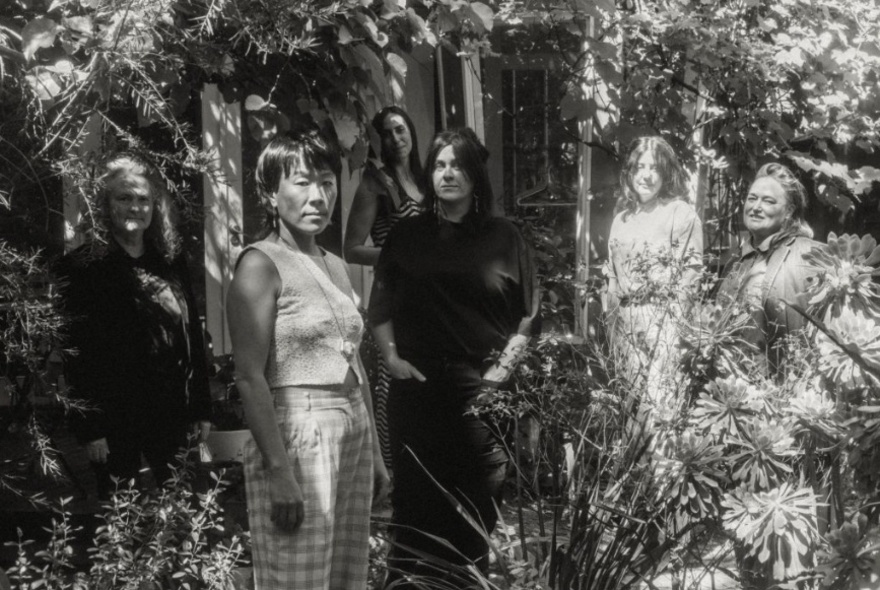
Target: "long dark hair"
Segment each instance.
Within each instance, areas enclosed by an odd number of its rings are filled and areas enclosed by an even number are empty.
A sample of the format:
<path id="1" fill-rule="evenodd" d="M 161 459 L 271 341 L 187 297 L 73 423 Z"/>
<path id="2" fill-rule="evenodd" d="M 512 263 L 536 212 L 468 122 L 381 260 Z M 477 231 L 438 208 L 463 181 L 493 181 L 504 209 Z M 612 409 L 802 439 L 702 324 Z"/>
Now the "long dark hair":
<path id="1" fill-rule="evenodd" d="M 657 135 L 638 138 L 631 143 L 628 149 L 628 155 L 619 177 L 620 193 L 615 210 L 617 212 L 625 210 L 631 213 L 635 212 L 640 202 L 639 197 L 632 184 L 632 180 L 639 160 L 644 153 L 650 152 L 653 156 L 662 181 L 660 192 L 656 197 L 665 200 L 680 199 L 688 202 L 687 180 L 684 170 L 676 153 L 667 141 Z"/>
<path id="2" fill-rule="evenodd" d="M 397 115 L 401 117 L 407 126 L 411 139 L 412 144 L 407 163 L 412 176 L 421 192 L 425 193 L 425 182 L 418 150 L 418 140 L 416 130 L 413 122 L 404 109 L 393 105 L 384 108 L 377 113 L 372 120 L 372 126 L 382 139 L 385 133 L 384 124 L 387 117 L 391 115 Z M 396 177 L 395 160 L 386 147 L 385 142 L 381 141 L 381 149 L 380 158 L 388 173 Z"/>
<path id="3" fill-rule="evenodd" d="M 445 148 L 451 146 L 457 162 L 462 171 L 473 184 L 473 200 L 471 208 L 465 218 L 466 221 L 480 221 L 489 218 L 494 197 L 486 164 L 488 157 L 488 150 L 481 144 L 473 130 L 466 128 L 461 128 L 441 132 L 435 136 L 427 154 L 424 173 L 426 189 L 425 194 L 426 215 L 437 216 L 438 200 L 434 188 L 432 175 L 439 153 Z"/>
<path id="4" fill-rule="evenodd" d="M 163 178 L 156 167 L 139 155 L 131 153 L 119 153 L 111 156 L 103 162 L 98 184 L 96 207 L 98 213 L 94 229 L 99 242 L 110 241 L 112 232 L 112 223 L 110 219 L 109 191 L 107 186 L 115 179 L 126 174 L 141 176 L 147 181 L 153 201 L 153 210 L 151 222 L 144 233 L 144 243 L 159 253 L 169 264 L 179 255 L 181 239 L 176 227 L 177 213 L 172 197 Z"/>
<path id="5" fill-rule="evenodd" d="M 275 211 L 268 204 L 271 197 L 279 188 L 281 180 L 287 177 L 296 166 L 301 164 L 315 170 L 329 170 L 340 176 L 342 167 L 341 158 L 337 145 L 316 129 L 306 128 L 288 132 L 271 140 L 261 153 L 257 162 L 255 173 L 257 192 L 267 212 L 264 231 L 260 237 L 264 237 L 273 231 L 277 231 L 277 217 Z"/>

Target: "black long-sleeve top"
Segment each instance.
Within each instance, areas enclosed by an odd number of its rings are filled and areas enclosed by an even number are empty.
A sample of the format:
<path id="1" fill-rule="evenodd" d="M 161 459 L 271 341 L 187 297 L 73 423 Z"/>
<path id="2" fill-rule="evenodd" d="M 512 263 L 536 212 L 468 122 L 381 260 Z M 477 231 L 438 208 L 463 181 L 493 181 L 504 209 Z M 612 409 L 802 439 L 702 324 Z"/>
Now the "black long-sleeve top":
<path id="1" fill-rule="evenodd" d="M 84 443 L 104 437 L 113 429 L 141 428 L 163 432 L 172 426 L 209 418 L 211 407 L 204 342 L 186 264 L 182 256 L 170 264 L 149 246 L 140 258 L 132 258 L 112 240 L 109 245 L 93 248 L 88 244 L 63 257 L 56 266 L 63 309 L 68 321 L 65 347 L 71 350 L 65 361 L 65 370 L 72 396 L 87 401 L 95 410 L 72 414 L 71 425 L 78 439 Z"/>
<path id="2" fill-rule="evenodd" d="M 373 326 L 392 320 L 398 353 L 403 358 L 435 358 L 442 356 L 458 359 L 485 360 L 494 351 L 502 350 L 511 336 L 517 333 L 529 336 L 538 331 L 540 299 L 532 255 L 517 227 L 503 218 L 491 218 L 481 222 L 471 221 L 463 223 L 439 222 L 429 213 L 417 217 L 401 220 L 390 233 L 378 261 L 369 309 L 369 319 Z"/>

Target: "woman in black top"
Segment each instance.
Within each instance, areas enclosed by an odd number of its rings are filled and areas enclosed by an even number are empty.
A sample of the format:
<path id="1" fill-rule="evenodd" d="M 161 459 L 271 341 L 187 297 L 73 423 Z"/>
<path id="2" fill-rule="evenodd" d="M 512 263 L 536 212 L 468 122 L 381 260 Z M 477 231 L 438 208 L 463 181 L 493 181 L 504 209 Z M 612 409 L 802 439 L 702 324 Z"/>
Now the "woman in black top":
<path id="1" fill-rule="evenodd" d="M 66 346 L 74 352 L 66 357 L 66 373 L 73 398 L 85 401 L 87 410 L 72 413 L 71 425 L 79 441 L 84 445 L 97 475 L 99 496 L 106 497 L 113 490 L 110 475 L 125 480 L 137 477 L 143 454 L 160 485 L 172 475 L 168 465 L 185 443 L 189 424 L 198 423 L 202 441 L 209 432 L 210 402 L 204 341 L 185 262 L 179 251 L 179 238 L 172 220 L 172 202 L 162 180 L 150 166 L 135 156 L 118 155 L 105 164 L 98 201 L 97 238 L 60 259 L 58 270 L 62 307 L 69 319 Z"/>
<path id="2" fill-rule="evenodd" d="M 355 194 L 345 233 L 344 250 L 346 262 L 374 266 L 389 232 L 400 220 L 418 215 L 423 211 L 424 182 L 418 150 L 418 141 L 413 121 L 404 110 L 396 106 L 390 106 L 381 110 L 372 120 L 372 126 L 381 139 L 381 168 L 369 162 L 365 168 L 362 180 Z M 375 374 L 372 384 L 372 390 L 375 418 L 383 459 L 390 469 L 391 464 L 387 416 L 387 401 L 391 378 L 387 367 L 376 354 L 369 332 L 362 343 L 362 357 Z M 373 245 L 365 244 L 369 235 Z"/>
<path id="3" fill-rule="evenodd" d="M 470 130 L 441 132 L 434 140 L 426 161 L 426 214 L 400 222 L 390 234 L 380 257 L 370 304 L 370 317 L 376 340 L 393 377 L 389 402 L 389 415 L 395 483 L 392 498 L 395 543 L 388 560 L 392 581 L 403 573 L 427 576 L 452 575 L 415 556 L 422 551 L 456 564 L 475 563 L 485 571 L 489 550 L 482 536 L 469 525 L 444 496 L 438 486 L 455 495 L 463 507 L 490 532 L 494 528 L 507 459 L 491 425 L 481 418 L 467 413 L 482 385 L 495 385 L 507 379 L 514 361 L 535 329 L 539 298 L 531 255 L 517 228 L 506 220 L 488 216 L 492 195 L 485 164 L 486 151 Z M 427 535 L 445 539 L 455 548 L 454 552 Z M 504 352 L 493 361 L 493 353 Z"/>

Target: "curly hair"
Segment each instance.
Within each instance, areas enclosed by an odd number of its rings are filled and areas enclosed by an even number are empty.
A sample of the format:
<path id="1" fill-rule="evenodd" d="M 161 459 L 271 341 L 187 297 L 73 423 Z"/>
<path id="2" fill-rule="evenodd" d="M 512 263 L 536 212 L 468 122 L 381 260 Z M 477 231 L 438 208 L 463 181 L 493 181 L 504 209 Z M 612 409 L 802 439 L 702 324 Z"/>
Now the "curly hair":
<path id="1" fill-rule="evenodd" d="M 647 136 L 636 139 L 630 144 L 626 161 L 620 172 L 619 182 L 620 186 L 620 193 L 615 210 L 617 212 L 625 210 L 631 213 L 636 211 L 640 201 L 638 194 L 632 184 L 638 162 L 642 155 L 646 153 L 651 153 L 660 176 L 662 180 L 662 184 L 658 198 L 665 200 L 681 199 L 688 202 L 688 192 L 686 175 L 678 157 L 668 142 L 659 136 Z"/>
<path id="2" fill-rule="evenodd" d="M 169 263 L 175 259 L 180 251 L 181 239 L 176 227 L 177 213 L 172 197 L 157 169 L 140 156 L 129 153 L 120 153 L 112 156 L 103 162 L 96 195 L 96 207 L 95 232 L 100 241 L 108 241 L 112 232 L 112 223 L 110 219 L 109 186 L 113 180 L 127 174 L 142 176 L 148 183 L 153 203 L 153 210 L 151 222 L 144 234 L 145 244 L 154 249 Z"/>
<path id="3" fill-rule="evenodd" d="M 812 238 L 814 234 L 812 229 L 805 220 L 805 215 L 808 202 L 806 190 L 804 186 L 791 171 L 791 170 L 781 163 L 772 162 L 763 165 L 757 172 L 753 183 L 762 178 L 770 178 L 776 181 L 782 188 L 786 197 L 787 207 L 789 214 L 784 220 L 781 232 L 786 235 L 794 235 Z"/>

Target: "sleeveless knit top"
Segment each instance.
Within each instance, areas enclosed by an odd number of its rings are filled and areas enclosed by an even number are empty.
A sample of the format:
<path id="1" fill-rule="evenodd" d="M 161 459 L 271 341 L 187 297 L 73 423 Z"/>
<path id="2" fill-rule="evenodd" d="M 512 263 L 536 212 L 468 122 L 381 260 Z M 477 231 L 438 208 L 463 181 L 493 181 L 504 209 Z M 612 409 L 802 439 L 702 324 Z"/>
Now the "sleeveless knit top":
<path id="1" fill-rule="evenodd" d="M 248 246 L 242 253 L 254 248 L 267 255 L 274 264 L 281 279 L 281 292 L 278 298 L 275 325 L 265 372 L 269 388 L 311 385 L 338 385 L 344 382 L 348 369 L 352 369 L 360 382 L 356 355 L 364 329 L 363 320 L 354 302 L 352 290 L 345 264 L 340 258 L 328 252 L 324 252 L 325 269 L 322 262 L 280 243 L 264 240 Z"/>

